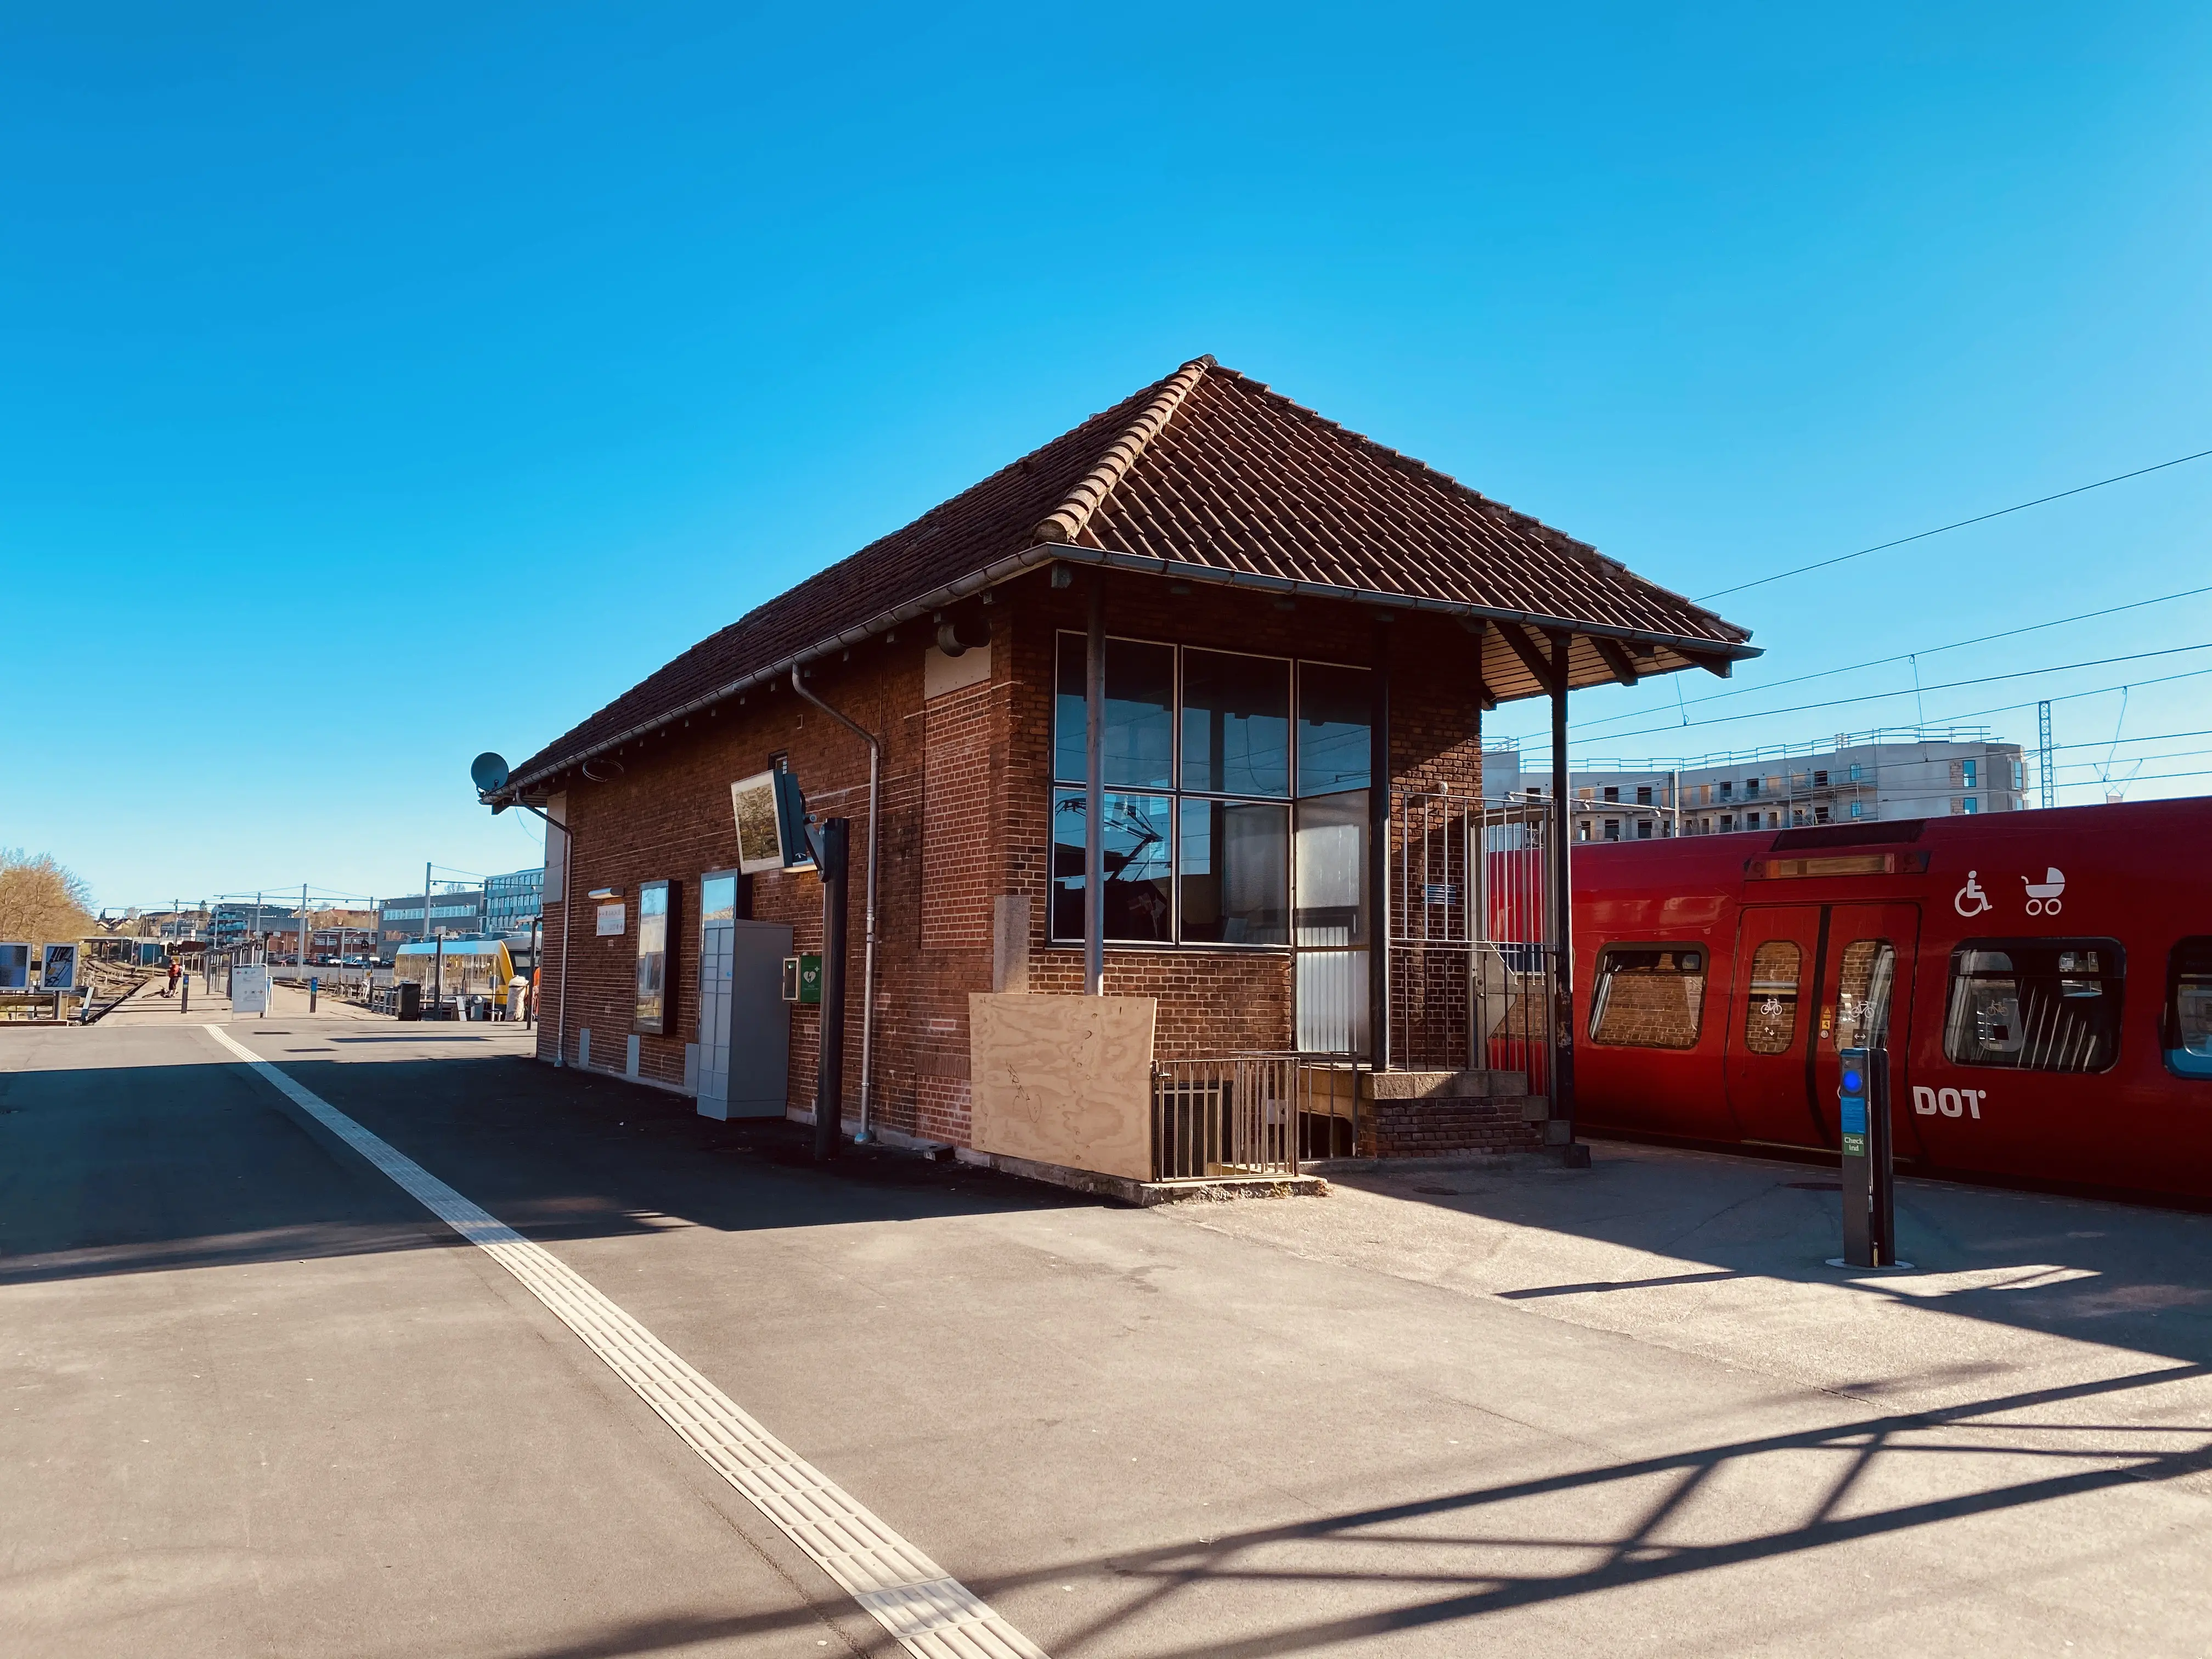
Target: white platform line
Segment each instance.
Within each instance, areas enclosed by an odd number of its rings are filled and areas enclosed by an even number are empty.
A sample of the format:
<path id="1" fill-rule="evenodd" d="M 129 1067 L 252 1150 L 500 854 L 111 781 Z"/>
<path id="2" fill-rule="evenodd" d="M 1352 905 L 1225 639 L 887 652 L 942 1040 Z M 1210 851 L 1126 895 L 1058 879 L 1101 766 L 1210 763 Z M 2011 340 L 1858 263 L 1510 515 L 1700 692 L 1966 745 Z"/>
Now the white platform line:
<path id="1" fill-rule="evenodd" d="M 1046 1659 L 1043 1651 L 889 1526 L 773 1436 L 720 1390 L 579 1274 L 230 1036 L 218 1024 L 203 1028 L 283 1094 L 362 1155 L 463 1237 L 487 1251 L 616 1372 L 683 1439 L 825 1571 L 910 1652 L 927 1659 Z"/>

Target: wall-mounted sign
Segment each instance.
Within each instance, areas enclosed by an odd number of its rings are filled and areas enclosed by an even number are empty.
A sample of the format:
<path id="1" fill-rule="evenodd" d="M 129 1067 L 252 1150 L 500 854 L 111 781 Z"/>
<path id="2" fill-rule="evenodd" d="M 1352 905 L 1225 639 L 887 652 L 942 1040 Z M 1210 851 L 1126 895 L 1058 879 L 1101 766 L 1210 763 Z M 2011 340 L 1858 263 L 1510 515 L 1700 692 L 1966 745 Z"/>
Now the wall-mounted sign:
<path id="1" fill-rule="evenodd" d="M 805 1005 L 818 1005 L 821 1000 L 822 978 L 822 956 L 818 953 L 804 953 L 783 958 L 782 998 L 786 1002 Z"/>
<path id="2" fill-rule="evenodd" d="M 79 948 L 74 944 L 48 944 L 44 948 L 41 977 L 42 988 L 47 991 L 63 991 L 75 989 Z"/>
<path id="3" fill-rule="evenodd" d="M 599 903 L 596 913 L 596 933 L 599 936 L 620 936 L 626 931 L 626 906 L 622 901 Z"/>
<path id="4" fill-rule="evenodd" d="M 811 867 L 813 860 L 805 836 L 805 801 L 794 775 L 787 770 L 769 770 L 732 784 L 731 792 L 738 844 L 739 869 L 746 873 Z"/>

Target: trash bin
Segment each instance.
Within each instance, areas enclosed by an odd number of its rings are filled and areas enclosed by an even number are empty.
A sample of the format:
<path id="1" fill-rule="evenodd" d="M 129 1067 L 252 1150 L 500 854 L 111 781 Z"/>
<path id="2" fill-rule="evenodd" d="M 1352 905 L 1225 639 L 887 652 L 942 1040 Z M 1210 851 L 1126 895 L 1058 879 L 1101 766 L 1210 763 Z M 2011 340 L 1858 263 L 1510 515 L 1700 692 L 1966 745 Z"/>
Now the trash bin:
<path id="1" fill-rule="evenodd" d="M 422 984 L 413 981 L 404 981 L 395 988 L 398 994 L 397 1018 L 404 1021 L 420 1021 L 422 1018 Z"/>

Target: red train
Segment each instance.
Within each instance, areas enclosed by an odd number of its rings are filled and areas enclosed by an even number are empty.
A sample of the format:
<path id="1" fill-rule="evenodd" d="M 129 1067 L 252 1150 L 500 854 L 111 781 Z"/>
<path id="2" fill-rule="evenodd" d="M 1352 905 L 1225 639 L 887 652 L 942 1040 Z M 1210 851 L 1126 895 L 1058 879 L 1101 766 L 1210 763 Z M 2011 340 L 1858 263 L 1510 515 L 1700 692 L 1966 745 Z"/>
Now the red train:
<path id="1" fill-rule="evenodd" d="M 2203 1202 L 2212 1198 L 2212 800 L 2192 799 L 1576 846 L 1574 906 L 1578 1014 L 1577 1116 L 1587 1128 L 1688 1142 L 1832 1152 L 1838 1147 L 1837 1050 L 1885 1036 L 1891 1054 L 1894 1143 L 1900 1168 L 1914 1173 L 2063 1185 Z"/>

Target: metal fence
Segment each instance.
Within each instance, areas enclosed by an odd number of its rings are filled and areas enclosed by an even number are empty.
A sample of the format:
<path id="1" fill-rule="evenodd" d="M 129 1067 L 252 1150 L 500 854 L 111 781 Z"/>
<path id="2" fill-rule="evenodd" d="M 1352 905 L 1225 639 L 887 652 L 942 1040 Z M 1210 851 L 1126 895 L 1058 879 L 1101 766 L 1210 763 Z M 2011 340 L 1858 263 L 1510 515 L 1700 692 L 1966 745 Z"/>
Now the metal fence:
<path id="1" fill-rule="evenodd" d="M 1412 793 L 1395 803 L 1389 913 L 1393 1062 L 1407 1069 L 1485 1069 L 1527 1073 L 1531 1094 L 1549 1094 L 1554 1031 L 1552 974 L 1557 958 L 1550 879 L 1551 815 L 1542 802 L 1487 805 L 1467 797 Z"/>
<path id="2" fill-rule="evenodd" d="M 1155 1061 L 1152 1073 L 1152 1178 L 1165 1181 L 1297 1175 L 1303 1159 L 1347 1155 L 1357 1146 L 1359 1066 L 1340 1056 L 1270 1054 Z"/>

